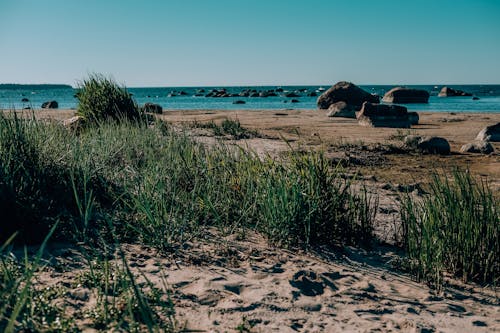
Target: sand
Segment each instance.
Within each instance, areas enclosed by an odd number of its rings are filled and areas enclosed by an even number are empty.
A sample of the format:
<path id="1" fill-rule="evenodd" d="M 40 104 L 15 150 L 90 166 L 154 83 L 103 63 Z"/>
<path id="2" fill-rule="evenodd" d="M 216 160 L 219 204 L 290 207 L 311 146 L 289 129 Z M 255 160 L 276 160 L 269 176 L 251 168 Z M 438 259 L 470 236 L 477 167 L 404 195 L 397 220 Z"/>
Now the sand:
<path id="1" fill-rule="evenodd" d="M 333 252 L 327 249 L 315 249 L 311 252 L 291 251 L 275 248 L 259 235 L 250 233 L 245 240 L 238 240 L 235 236 L 225 237 L 215 230 L 208 230 L 204 238 L 167 257 L 147 247 L 130 244 L 122 245 L 131 267 L 137 275 L 143 274 L 159 287 L 163 286 L 161 275 L 165 278 L 174 300 L 178 328 L 198 332 L 235 332 L 238 326 L 248 328 L 250 332 L 483 332 L 500 331 L 500 306 L 498 290 L 448 279 L 448 284 L 442 293 L 437 293 L 426 285 L 412 280 L 410 276 L 394 269 L 392 265 L 400 255 L 395 247 L 388 245 L 376 245 L 370 250 L 344 248 Z M 462 145 L 473 140 L 483 127 L 500 122 L 500 114 L 474 114 L 420 113 L 421 122 L 410 131 L 385 128 L 360 127 L 354 119 L 327 118 L 324 112 L 314 110 L 254 111 L 164 111 L 161 118 L 175 125 L 183 123 L 191 126 L 188 131 L 195 139 L 208 144 L 219 142 L 247 147 L 260 155 L 278 156 L 291 148 L 299 150 L 322 149 L 330 158 L 350 162 L 345 171 L 346 176 L 354 174 L 379 196 L 380 201 L 376 232 L 380 239 L 390 244 L 398 212 L 397 196 L 402 184 L 409 184 L 417 189 L 426 182 L 431 171 L 447 170 L 455 166 L 468 167 L 476 174 L 487 177 L 496 190 L 500 185 L 500 143 L 494 143 L 495 153 L 489 155 L 457 153 Z M 400 136 L 407 133 L 442 136 L 450 141 L 453 153 L 448 156 L 423 155 L 388 152 L 386 147 L 400 143 Z M 191 128 L 193 122 L 221 121 L 226 118 L 237 119 L 245 127 L 259 131 L 258 137 L 242 140 L 216 138 L 204 129 Z M 63 273 L 49 267 L 45 275 L 39 278 L 40 285 L 70 283 L 81 267 Z M 73 116 L 73 110 L 36 111 L 36 117 L 58 121 Z M 89 291 L 89 299 L 68 304 L 76 313 L 95 304 L 95 296 Z M 63 256 L 53 249 L 54 262 L 78 261 L 79 256 Z"/>

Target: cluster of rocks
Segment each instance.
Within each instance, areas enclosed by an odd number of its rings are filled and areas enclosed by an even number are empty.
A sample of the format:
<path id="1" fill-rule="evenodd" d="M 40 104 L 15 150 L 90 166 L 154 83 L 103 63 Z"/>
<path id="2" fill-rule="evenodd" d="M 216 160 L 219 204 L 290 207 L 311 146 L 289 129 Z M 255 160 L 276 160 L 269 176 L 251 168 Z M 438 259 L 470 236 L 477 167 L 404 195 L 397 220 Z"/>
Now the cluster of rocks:
<path id="1" fill-rule="evenodd" d="M 499 123 L 487 127 L 481 130 L 478 134 L 475 140 L 462 146 L 460 150 L 463 153 L 476 153 L 489 154 L 494 152 L 494 148 L 490 142 L 500 142 L 500 121 Z"/>
<path id="2" fill-rule="evenodd" d="M 438 95 L 440 97 L 460 97 L 465 96 L 463 97 L 472 96 L 472 94 L 461 90 L 457 90 L 446 86 L 444 86 L 440 91 Z"/>
<path id="3" fill-rule="evenodd" d="M 219 98 L 237 97 L 254 98 L 259 97 L 263 98 L 270 97 L 275 97 L 296 98 L 304 96 L 312 97 L 316 97 L 318 95 L 318 91 L 310 91 L 304 88 L 293 91 L 286 91 L 282 88 L 270 89 L 264 90 L 250 89 L 244 89 L 238 93 L 233 93 L 228 91 L 224 88 L 219 89 L 211 89 L 207 91 L 204 89 L 197 89 L 194 95 L 196 97 Z M 188 95 L 188 93 L 184 91 L 178 91 L 174 90 L 169 93 L 167 97 L 172 97 Z"/>
<path id="4" fill-rule="evenodd" d="M 325 92 L 318 98 L 317 103 L 319 109 L 328 110 L 328 117 L 338 117 L 357 118 L 360 125 L 375 127 L 387 127 L 408 128 L 412 125 L 418 124 L 419 117 L 416 112 L 408 112 L 406 107 L 394 104 L 380 104 L 380 96 L 369 93 L 349 82 L 342 81 L 337 83 Z M 428 103 L 429 93 L 422 90 L 397 87 L 392 89 L 384 95 L 383 101 L 390 103 Z"/>

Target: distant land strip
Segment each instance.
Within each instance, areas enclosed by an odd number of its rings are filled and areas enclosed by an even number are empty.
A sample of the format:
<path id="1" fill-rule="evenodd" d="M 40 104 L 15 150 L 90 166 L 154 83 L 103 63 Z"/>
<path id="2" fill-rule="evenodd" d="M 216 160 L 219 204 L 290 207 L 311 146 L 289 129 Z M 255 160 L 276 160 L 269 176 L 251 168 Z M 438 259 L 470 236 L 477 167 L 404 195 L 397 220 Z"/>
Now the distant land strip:
<path id="1" fill-rule="evenodd" d="M 23 89 L 34 90 L 55 89 L 67 89 L 67 88 L 71 89 L 74 88 L 70 85 L 64 84 L 0 84 L 0 89 Z"/>

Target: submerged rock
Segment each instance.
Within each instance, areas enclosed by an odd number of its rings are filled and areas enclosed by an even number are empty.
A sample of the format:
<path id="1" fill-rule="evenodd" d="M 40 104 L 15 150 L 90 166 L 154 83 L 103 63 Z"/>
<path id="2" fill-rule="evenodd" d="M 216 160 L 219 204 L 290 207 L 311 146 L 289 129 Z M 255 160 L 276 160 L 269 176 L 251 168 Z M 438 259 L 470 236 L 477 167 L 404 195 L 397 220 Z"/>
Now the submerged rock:
<path id="1" fill-rule="evenodd" d="M 54 100 L 50 101 L 48 101 L 43 103 L 41 106 L 41 108 L 48 109 L 54 109 L 58 108 L 58 102 Z"/>

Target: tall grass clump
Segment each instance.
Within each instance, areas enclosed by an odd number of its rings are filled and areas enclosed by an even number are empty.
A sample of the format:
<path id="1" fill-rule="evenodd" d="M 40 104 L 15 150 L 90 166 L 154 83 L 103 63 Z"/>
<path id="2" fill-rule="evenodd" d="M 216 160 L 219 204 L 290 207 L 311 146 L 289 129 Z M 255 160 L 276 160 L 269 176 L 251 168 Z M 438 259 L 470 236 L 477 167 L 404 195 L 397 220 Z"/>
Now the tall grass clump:
<path id="1" fill-rule="evenodd" d="M 454 170 L 451 179 L 434 174 L 430 194 L 418 202 L 408 196 L 402 201 L 402 209 L 403 237 L 409 260 L 409 266 L 419 280 L 423 280 L 438 287 L 442 286 L 444 273 L 447 272 L 466 281 L 472 280 L 483 283 L 497 284 L 500 277 L 500 204 L 499 199 L 488 186 L 487 181 L 476 181 L 468 171 Z"/>
<path id="2" fill-rule="evenodd" d="M 91 74 L 88 78 L 83 80 L 79 85 L 76 97 L 79 102 L 77 109 L 77 114 L 81 116 L 89 122 L 98 123 L 108 119 L 119 120 L 123 119 L 138 120 L 141 116 L 140 109 L 126 88 L 120 86 L 112 79 L 99 74 Z"/>

